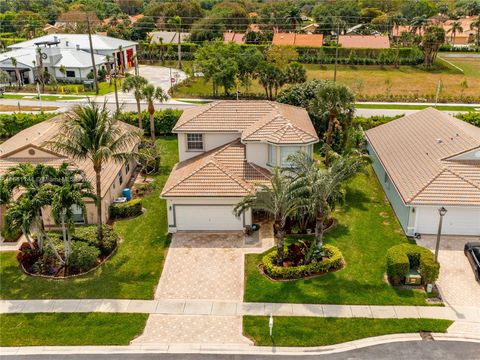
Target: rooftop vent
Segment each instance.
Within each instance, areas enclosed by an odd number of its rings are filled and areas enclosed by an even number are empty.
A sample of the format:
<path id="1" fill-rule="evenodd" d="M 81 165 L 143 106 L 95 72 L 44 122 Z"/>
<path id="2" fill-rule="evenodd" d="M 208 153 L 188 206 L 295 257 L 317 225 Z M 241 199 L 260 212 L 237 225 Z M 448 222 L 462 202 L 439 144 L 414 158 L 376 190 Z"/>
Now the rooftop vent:
<path id="1" fill-rule="evenodd" d="M 76 46 L 76 50 L 80 51 L 78 50 L 80 50 L 80 46 L 78 43 Z"/>
<path id="2" fill-rule="evenodd" d="M 443 140 L 439 138 L 437 139 L 437 143 L 439 143 L 439 144 L 443 142 Z"/>

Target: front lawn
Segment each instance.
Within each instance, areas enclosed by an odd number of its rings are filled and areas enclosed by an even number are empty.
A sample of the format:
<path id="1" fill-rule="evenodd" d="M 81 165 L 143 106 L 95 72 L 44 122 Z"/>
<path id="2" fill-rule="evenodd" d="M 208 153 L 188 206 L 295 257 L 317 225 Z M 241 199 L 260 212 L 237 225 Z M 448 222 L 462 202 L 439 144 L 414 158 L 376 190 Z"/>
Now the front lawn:
<path id="1" fill-rule="evenodd" d="M 425 294 L 420 291 L 395 289 L 384 281 L 386 251 L 391 247 L 407 241 L 376 177 L 370 167 L 367 175 L 363 174 L 359 175 L 349 183 L 345 205 L 333 214 L 339 223 L 336 228 L 325 236 L 325 242 L 338 247 L 343 254 L 346 261 L 345 269 L 308 280 L 300 280 L 284 282 L 274 282 L 259 273 L 258 267 L 264 254 L 250 254 L 246 256 L 246 275 L 244 299 L 248 302 L 322 303 L 329 304 L 360 304 L 383 305 L 392 304 L 415 305 L 425 305 Z"/>
<path id="2" fill-rule="evenodd" d="M 243 327 L 244 335 L 252 339 L 257 346 L 322 346 L 336 344 L 359 339 L 390 334 L 424 332 L 446 332 L 452 321 L 448 320 L 424 319 L 381 319 L 359 318 L 330 318 L 308 317 L 274 317 L 273 337 L 269 337 L 269 318 L 265 316 L 243 316 Z"/>
<path id="3" fill-rule="evenodd" d="M 123 243 L 119 247 L 117 253 L 97 270 L 89 274 L 72 279 L 62 280 L 53 280 L 27 276 L 21 271 L 15 257 L 17 252 L 1 252 L 0 257 L 0 298 L 5 299 L 89 298 L 110 298 L 151 299 L 154 293 L 154 289 L 159 280 L 168 245 L 166 211 L 165 201 L 160 199 L 159 195 L 172 167 L 177 161 L 177 140 L 173 137 L 159 139 L 158 144 L 162 149 L 162 167 L 161 172 L 156 179 L 156 190 L 143 199 L 143 206 L 148 211 L 140 217 L 116 222 L 114 227 L 123 239 Z"/>
<path id="4" fill-rule="evenodd" d="M 0 314 L 0 346 L 4 347 L 21 346 L 68 346 L 91 345 L 128 345 L 132 340 L 143 332 L 148 316 L 147 314 L 93 313 L 34 313 L 30 314 Z"/>

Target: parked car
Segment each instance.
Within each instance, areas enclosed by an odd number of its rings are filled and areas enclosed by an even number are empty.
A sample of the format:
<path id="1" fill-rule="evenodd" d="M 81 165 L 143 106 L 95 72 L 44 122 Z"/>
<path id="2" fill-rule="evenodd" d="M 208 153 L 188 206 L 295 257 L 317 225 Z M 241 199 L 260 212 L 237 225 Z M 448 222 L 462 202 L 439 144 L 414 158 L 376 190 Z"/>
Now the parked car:
<path id="1" fill-rule="evenodd" d="M 464 251 L 465 254 L 469 260 L 474 272 L 476 280 L 480 282 L 480 242 L 470 242 L 465 244 Z"/>

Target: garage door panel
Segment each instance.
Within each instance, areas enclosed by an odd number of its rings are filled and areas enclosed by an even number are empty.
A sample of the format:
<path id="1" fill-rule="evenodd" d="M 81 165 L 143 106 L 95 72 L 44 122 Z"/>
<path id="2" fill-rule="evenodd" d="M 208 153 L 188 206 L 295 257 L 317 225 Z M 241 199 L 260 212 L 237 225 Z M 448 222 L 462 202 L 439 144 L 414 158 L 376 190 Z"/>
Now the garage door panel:
<path id="1" fill-rule="evenodd" d="M 244 226 L 243 216 L 237 217 L 233 215 L 233 205 L 175 205 L 175 217 L 177 230 L 223 230 L 227 231 L 232 230 L 242 230 Z"/>
<path id="2" fill-rule="evenodd" d="M 455 235 L 480 235 L 480 209 L 474 208 L 452 208 L 447 208 L 448 211 L 443 220 L 442 229 L 442 234 Z M 417 208 L 417 227 L 416 232 L 424 234 L 436 234 L 438 230 L 439 216 L 437 208 L 432 208 Z"/>

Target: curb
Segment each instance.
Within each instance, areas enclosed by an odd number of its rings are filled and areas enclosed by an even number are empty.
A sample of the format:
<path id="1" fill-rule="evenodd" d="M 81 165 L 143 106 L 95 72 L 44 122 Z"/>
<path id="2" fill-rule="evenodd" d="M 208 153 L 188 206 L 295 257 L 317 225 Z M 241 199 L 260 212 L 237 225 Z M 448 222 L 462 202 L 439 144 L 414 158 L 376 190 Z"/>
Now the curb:
<path id="1" fill-rule="evenodd" d="M 317 355 L 338 353 L 377 345 L 401 342 L 424 341 L 418 332 L 408 334 L 396 334 L 367 338 L 344 343 L 326 346 L 314 347 L 282 347 L 252 346 L 240 344 L 184 344 L 180 343 L 170 344 L 153 344 L 122 346 L 43 346 L 21 347 L 0 347 L 0 355 L 30 355 L 34 354 L 38 355 L 83 354 L 166 354 L 170 353 L 209 354 L 278 355 Z M 480 336 L 472 335 L 466 336 L 459 334 L 454 334 L 432 333 L 434 340 L 443 341 L 468 342 L 480 343 Z"/>

